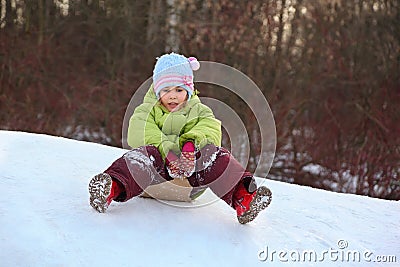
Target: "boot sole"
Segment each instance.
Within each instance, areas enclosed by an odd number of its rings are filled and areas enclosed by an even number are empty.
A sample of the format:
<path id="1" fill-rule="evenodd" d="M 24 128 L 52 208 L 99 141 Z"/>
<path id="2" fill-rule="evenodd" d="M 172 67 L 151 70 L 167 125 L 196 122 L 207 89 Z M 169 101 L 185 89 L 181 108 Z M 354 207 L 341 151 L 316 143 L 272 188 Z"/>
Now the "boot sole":
<path id="1" fill-rule="evenodd" d="M 89 183 L 90 205 L 96 210 L 101 213 L 104 213 L 107 209 L 109 205 L 107 202 L 107 199 L 111 192 L 112 179 L 111 176 L 105 173 L 101 173 L 93 177 Z"/>
<path id="2" fill-rule="evenodd" d="M 268 187 L 262 186 L 257 189 L 257 192 L 254 198 L 250 203 L 250 209 L 246 212 L 240 216 L 238 216 L 238 220 L 240 224 L 245 224 L 252 221 L 256 218 L 260 211 L 261 211 L 268 207 L 272 200 L 272 193 Z"/>

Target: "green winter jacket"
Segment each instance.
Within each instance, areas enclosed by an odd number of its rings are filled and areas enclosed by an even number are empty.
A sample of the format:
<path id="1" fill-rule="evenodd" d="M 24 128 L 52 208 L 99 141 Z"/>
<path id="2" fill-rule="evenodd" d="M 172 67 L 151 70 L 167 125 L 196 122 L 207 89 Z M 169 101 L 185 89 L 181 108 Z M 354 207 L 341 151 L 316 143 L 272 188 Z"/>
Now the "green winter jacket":
<path id="1" fill-rule="evenodd" d="M 202 104 L 197 94 L 194 94 L 184 107 L 177 111 L 173 112 L 169 112 L 158 100 L 151 85 L 145 96 L 142 104 L 135 108 L 134 112 L 129 121 L 128 134 L 128 143 L 133 149 L 145 145 L 153 145 L 157 147 L 164 159 L 170 150 L 179 155 L 183 145 L 188 141 L 192 141 L 198 150 L 208 144 L 221 145 L 221 122 L 216 119 L 211 109 L 207 106 Z"/>

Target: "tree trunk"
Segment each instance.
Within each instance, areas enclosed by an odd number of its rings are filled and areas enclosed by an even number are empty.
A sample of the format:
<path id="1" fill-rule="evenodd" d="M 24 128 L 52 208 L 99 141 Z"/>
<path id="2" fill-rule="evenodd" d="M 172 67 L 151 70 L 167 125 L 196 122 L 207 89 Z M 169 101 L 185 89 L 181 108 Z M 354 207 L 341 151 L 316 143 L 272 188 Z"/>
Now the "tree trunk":
<path id="1" fill-rule="evenodd" d="M 167 36 L 166 41 L 165 52 L 169 52 L 171 51 L 175 52 L 179 52 L 180 43 L 179 38 L 179 33 L 177 30 L 177 26 L 179 25 L 180 21 L 180 13 L 178 5 L 176 0 L 167 0 L 167 16 L 166 20 L 167 30 Z"/>

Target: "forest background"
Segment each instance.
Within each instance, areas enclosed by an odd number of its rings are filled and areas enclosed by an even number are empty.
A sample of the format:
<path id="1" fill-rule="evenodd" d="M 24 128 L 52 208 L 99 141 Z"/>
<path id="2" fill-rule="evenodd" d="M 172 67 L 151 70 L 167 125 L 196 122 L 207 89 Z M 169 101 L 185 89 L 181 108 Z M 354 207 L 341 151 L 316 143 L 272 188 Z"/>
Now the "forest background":
<path id="1" fill-rule="evenodd" d="M 174 51 L 206 61 L 215 61 L 234 67 L 249 76 L 258 86 L 268 101 L 275 119 L 277 135 L 276 155 L 267 178 L 341 192 L 353 193 L 388 199 L 400 199 L 400 6 L 399 0 L 278 0 L 274 1 L 264 0 L 235 1 L 227 0 L 139 0 L 1 0 L 0 16 L 0 129 L 45 133 L 121 147 L 122 125 L 125 111 L 134 92 L 151 75 L 156 58 L 164 53 Z M 251 150 L 248 169 L 253 171 L 261 150 L 259 128 L 250 109 L 234 94 L 221 94 L 211 86 L 199 85 L 201 96 L 213 97 L 231 106 L 241 117 L 249 133 Z M 224 138 L 224 145 L 229 146 L 229 138 Z"/>

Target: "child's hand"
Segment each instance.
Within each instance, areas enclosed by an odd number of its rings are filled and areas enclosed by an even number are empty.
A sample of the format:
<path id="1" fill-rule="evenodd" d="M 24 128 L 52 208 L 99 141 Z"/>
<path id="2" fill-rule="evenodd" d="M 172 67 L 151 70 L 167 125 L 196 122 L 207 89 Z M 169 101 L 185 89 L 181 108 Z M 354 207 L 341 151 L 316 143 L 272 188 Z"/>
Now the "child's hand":
<path id="1" fill-rule="evenodd" d="M 182 151 L 180 159 L 180 168 L 183 172 L 184 177 L 189 177 L 194 173 L 195 169 L 195 147 L 193 143 L 192 142 L 188 142 L 186 143 L 185 143 L 182 149 Z"/>
<path id="2" fill-rule="evenodd" d="M 184 178 L 183 175 L 180 170 L 179 165 L 179 159 L 171 150 L 166 157 L 166 162 L 167 168 L 169 175 L 173 178 L 177 178 L 182 179 Z"/>
<path id="3" fill-rule="evenodd" d="M 179 160 L 179 167 L 184 177 L 189 177 L 194 173 L 195 169 L 195 153 L 193 152 L 182 152 L 181 156 Z"/>
<path id="4" fill-rule="evenodd" d="M 189 177 L 193 174 L 195 167 L 195 159 L 194 152 L 182 152 L 181 156 L 179 159 L 172 161 L 167 165 L 167 169 L 169 173 L 169 175 L 173 178 L 177 178 L 181 179 Z"/>
<path id="5" fill-rule="evenodd" d="M 195 169 L 195 148 L 193 142 L 188 142 L 182 147 L 182 152 L 180 158 L 177 158 L 177 156 L 171 152 L 172 154 L 168 153 L 167 160 L 166 159 L 167 164 L 167 168 L 169 173 L 172 178 L 178 178 L 182 179 L 186 177 L 190 177 L 194 173 Z"/>
<path id="6" fill-rule="evenodd" d="M 170 163 L 167 167 L 168 172 L 171 177 L 177 179 L 181 179 L 185 178 L 183 172 L 179 166 L 181 164 L 179 163 L 180 159 L 177 160 Z"/>

